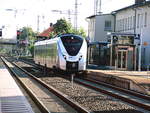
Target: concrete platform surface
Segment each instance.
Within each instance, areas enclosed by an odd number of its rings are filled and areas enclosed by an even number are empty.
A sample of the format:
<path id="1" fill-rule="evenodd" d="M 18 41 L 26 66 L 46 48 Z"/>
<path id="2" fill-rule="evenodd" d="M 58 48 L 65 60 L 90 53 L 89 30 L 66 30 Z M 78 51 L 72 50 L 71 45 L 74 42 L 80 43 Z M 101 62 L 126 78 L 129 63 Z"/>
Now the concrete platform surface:
<path id="1" fill-rule="evenodd" d="M 7 69 L 3 66 L 4 67 L 0 68 L 0 113 L 35 113 L 32 110 L 31 106 L 30 105 L 25 97 L 17 85 L 15 81 L 12 77 Z"/>
<path id="2" fill-rule="evenodd" d="M 104 81 L 109 81 L 109 82 L 111 81 L 108 80 L 113 79 L 111 82 L 117 82 L 115 81 L 118 80 L 117 83 L 120 84 L 121 86 L 123 79 L 126 83 L 126 87 L 128 83 L 128 85 L 129 89 L 138 90 L 136 91 L 148 92 L 146 93 L 150 94 L 150 71 L 126 71 L 110 70 L 103 70 L 93 69 L 95 70 L 91 69 L 88 69 L 88 73 L 91 73 L 87 76 L 89 77 L 94 75 L 96 77 L 97 75 L 97 78 L 103 79 L 104 77 L 108 78 L 103 81 L 106 82 Z M 121 82 L 119 83 L 119 79 Z"/>

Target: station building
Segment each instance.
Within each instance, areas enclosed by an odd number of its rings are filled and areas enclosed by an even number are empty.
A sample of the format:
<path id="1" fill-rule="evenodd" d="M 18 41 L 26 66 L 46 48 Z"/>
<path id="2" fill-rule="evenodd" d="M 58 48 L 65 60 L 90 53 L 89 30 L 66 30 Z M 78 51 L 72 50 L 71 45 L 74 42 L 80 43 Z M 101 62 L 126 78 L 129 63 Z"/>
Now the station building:
<path id="1" fill-rule="evenodd" d="M 128 38 L 132 38 L 134 34 L 133 43 L 130 43 L 130 45 L 124 43 L 117 45 L 113 43 L 115 47 L 112 47 L 108 45 L 110 48 L 110 52 L 111 52 L 111 48 L 119 48 L 117 49 L 113 49 L 113 56 L 115 56 L 116 57 L 111 59 L 111 53 L 110 54 L 110 66 L 115 66 L 115 68 L 119 68 L 118 66 L 118 62 L 121 62 L 121 69 L 128 70 L 137 70 L 139 65 L 139 61 L 141 63 L 140 65 L 143 69 L 148 67 L 149 64 L 150 66 L 150 31 L 149 33 L 150 27 L 150 1 L 142 0 L 135 0 L 135 4 L 126 7 L 112 12 L 111 14 L 105 14 L 95 15 L 88 17 L 87 16 L 88 24 L 88 37 L 90 37 L 90 41 L 92 42 L 99 41 L 109 41 L 107 33 L 109 32 L 113 32 L 112 34 L 115 38 L 115 32 L 117 35 L 117 39 L 121 38 L 121 41 L 124 36 L 126 37 L 125 41 Z M 132 66 L 128 66 L 129 62 L 129 58 L 133 59 L 132 60 Z M 131 55 L 129 51 L 133 50 Z M 141 61 L 140 58 L 140 52 L 141 54 Z M 130 34 L 132 36 L 126 36 Z M 124 69 L 123 66 L 126 65 Z M 130 39 L 127 41 L 131 40 L 133 39 Z M 120 61 L 116 61 L 119 60 L 120 58 Z M 123 35 L 120 34 L 125 34 Z M 119 43 L 121 42 L 120 40 Z M 121 55 L 119 56 L 116 55 Z"/>
<path id="2" fill-rule="evenodd" d="M 142 68 L 146 68 L 149 64 L 150 65 L 150 32 L 149 33 L 150 29 L 150 1 L 142 0 L 135 0 L 135 4 L 132 5 L 115 11 L 113 12 L 115 16 L 115 32 L 126 32 L 140 35 L 139 40 L 135 40 L 135 44 L 137 49 L 137 54 L 139 54 L 138 51 L 141 45 L 142 50 L 141 51 L 141 64 Z M 139 55 L 137 55 L 137 59 L 139 59 Z"/>
<path id="3" fill-rule="evenodd" d="M 99 15 L 93 15 L 86 18 L 86 19 L 88 23 L 88 37 L 89 37 L 91 42 L 98 41 L 107 41 L 106 34 L 107 36 L 107 32 L 113 32 L 114 30 L 114 16 L 111 14 L 101 14 Z"/>
<path id="4" fill-rule="evenodd" d="M 10 26 L 4 26 L 6 27 L 2 27 L 0 30 L 0 55 L 6 55 L 4 54 L 8 55 L 12 55 L 16 53 L 13 52 L 16 50 L 17 46 L 17 42 L 15 36 L 16 38 L 16 31 L 12 28 L 8 27 Z"/>
<path id="5" fill-rule="evenodd" d="M 42 32 L 37 36 L 37 41 L 48 39 L 50 38 L 50 34 L 53 30 L 53 25 L 54 24 L 50 23 L 50 26 Z"/>

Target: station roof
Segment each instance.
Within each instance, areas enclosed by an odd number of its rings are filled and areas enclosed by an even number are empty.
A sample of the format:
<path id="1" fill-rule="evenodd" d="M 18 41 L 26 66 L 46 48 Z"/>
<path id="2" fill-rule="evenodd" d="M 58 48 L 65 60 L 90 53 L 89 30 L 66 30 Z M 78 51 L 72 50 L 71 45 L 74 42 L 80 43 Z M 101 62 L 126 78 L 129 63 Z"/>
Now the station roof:
<path id="1" fill-rule="evenodd" d="M 49 38 L 50 31 L 51 33 L 53 31 L 53 27 L 49 27 L 49 28 L 45 30 L 36 37 L 45 37 Z"/>
<path id="2" fill-rule="evenodd" d="M 92 15 L 86 18 L 86 19 L 90 19 L 95 17 L 98 16 L 102 16 L 113 15 L 111 14 L 102 14 L 98 15 Z"/>
<path id="3" fill-rule="evenodd" d="M 117 35 L 126 36 L 136 36 L 137 34 L 126 32 L 110 32 L 106 34 L 109 35 L 114 35 L 119 36 Z"/>

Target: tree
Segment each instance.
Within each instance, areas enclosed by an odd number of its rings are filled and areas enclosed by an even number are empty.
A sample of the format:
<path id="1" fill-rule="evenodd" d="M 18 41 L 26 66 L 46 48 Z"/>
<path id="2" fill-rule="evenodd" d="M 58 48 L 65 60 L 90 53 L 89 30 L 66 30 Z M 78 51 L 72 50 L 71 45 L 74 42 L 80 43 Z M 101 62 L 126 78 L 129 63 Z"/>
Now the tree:
<path id="1" fill-rule="evenodd" d="M 31 37 L 31 40 L 33 36 L 34 38 L 36 35 L 35 31 L 34 33 L 32 29 L 33 28 L 27 27 L 22 27 L 24 28 L 20 29 L 21 33 L 19 39 L 22 40 L 20 39 L 25 40 L 28 38 L 29 41 Z"/>
<path id="2" fill-rule="evenodd" d="M 24 27 L 18 31 L 21 31 L 21 33 L 18 40 L 20 42 L 19 45 L 21 48 L 25 49 L 27 47 L 27 48 L 30 52 L 33 57 L 34 51 L 34 43 L 36 38 L 35 38 L 37 34 L 37 33 L 32 30 L 32 28 L 28 27 Z M 23 51 L 26 52 L 25 50 Z"/>
<path id="3" fill-rule="evenodd" d="M 56 34 L 69 33 L 70 33 L 71 27 L 72 29 L 71 23 L 69 23 L 64 19 L 59 19 L 61 20 L 57 20 L 56 24 L 54 24 L 54 31 Z"/>
<path id="4" fill-rule="evenodd" d="M 50 38 L 54 37 L 57 33 L 57 35 L 61 34 L 70 33 L 78 35 L 81 35 L 82 37 L 86 37 L 86 34 L 83 28 L 80 28 L 80 29 L 76 31 L 72 26 L 71 23 L 68 22 L 64 19 L 60 19 L 58 20 L 57 21 L 55 25 L 54 23 L 53 29 L 54 27 L 54 31 L 50 33 Z"/>
<path id="5" fill-rule="evenodd" d="M 80 35 L 85 38 L 86 37 L 86 33 L 84 29 L 81 27 L 81 28 L 77 30 L 73 28 L 72 31 L 72 33 L 79 35 Z"/>
<path id="6" fill-rule="evenodd" d="M 51 38 L 55 37 L 55 34 L 53 30 L 51 33 L 50 31 L 49 38 Z"/>

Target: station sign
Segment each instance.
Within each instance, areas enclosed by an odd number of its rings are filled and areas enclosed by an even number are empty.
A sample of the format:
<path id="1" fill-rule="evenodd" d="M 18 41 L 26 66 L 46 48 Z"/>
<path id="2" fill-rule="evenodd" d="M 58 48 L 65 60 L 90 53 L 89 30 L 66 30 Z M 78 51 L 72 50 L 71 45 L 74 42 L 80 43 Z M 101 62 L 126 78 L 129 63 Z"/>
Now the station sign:
<path id="1" fill-rule="evenodd" d="M 148 42 L 144 42 L 143 44 L 144 46 L 148 46 Z"/>

